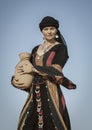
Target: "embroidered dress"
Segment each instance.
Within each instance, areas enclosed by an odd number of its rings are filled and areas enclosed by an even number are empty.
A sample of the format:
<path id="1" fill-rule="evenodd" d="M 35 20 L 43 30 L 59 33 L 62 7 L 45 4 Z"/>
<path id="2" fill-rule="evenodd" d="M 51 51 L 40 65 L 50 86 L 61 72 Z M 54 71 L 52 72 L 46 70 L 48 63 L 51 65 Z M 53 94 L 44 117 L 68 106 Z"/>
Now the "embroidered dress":
<path id="1" fill-rule="evenodd" d="M 37 46 L 33 49 L 30 61 L 33 65 L 40 73 L 41 74 L 34 73 L 34 77 L 31 87 L 30 85 L 30 89 L 26 90 L 27 91 L 29 92 L 29 95 L 27 100 L 24 106 L 20 115 L 18 127 L 18 130 L 71 130 L 70 121 L 66 105 L 65 101 L 64 96 L 60 87 L 60 84 L 65 87 L 69 89 L 74 89 L 75 87 L 76 86 L 61 73 L 58 68 L 59 67 L 63 68 L 68 58 L 68 55 L 66 46 L 62 44 L 57 44 L 50 49 L 44 54 L 40 56 L 37 54 L 37 50 L 39 46 Z M 57 77 L 60 79 L 61 83 L 57 82 L 59 81 Z M 63 78 L 63 82 L 62 80 Z"/>

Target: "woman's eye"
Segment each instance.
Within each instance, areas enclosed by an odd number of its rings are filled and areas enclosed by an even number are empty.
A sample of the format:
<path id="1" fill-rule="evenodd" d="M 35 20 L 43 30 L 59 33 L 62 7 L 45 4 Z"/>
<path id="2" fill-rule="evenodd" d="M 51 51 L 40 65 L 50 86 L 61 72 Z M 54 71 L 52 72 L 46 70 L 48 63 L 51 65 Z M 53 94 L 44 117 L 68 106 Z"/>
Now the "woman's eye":
<path id="1" fill-rule="evenodd" d="M 46 31 L 49 29 L 45 28 L 43 29 Z"/>
<path id="2" fill-rule="evenodd" d="M 51 28 L 51 30 L 54 30 L 54 28 Z"/>

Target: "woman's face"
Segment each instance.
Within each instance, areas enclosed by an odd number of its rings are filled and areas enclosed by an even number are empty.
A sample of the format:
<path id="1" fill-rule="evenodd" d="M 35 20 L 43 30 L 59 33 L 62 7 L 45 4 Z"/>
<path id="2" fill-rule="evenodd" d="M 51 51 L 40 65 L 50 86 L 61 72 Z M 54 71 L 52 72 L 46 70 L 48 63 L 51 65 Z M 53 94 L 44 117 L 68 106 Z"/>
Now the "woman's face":
<path id="1" fill-rule="evenodd" d="M 45 27 L 44 29 L 43 27 L 42 33 L 45 39 L 49 41 L 50 41 L 54 40 L 57 32 L 57 29 L 54 27 Z"/>

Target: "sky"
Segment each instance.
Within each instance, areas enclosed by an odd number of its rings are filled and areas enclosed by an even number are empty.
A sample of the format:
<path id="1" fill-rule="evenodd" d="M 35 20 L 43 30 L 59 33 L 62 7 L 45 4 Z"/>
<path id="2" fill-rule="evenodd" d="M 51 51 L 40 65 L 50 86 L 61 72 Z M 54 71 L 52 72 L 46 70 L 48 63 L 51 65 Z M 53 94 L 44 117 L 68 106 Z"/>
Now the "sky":
<path id="1" fill-rule="evenodd" d="M 0 84 L 1 88 L 0 95 L 0 130 L 17 130 L 17 126 L 20 113 L 23 106 L 27 98 L 28 93 L 22 91 L 15 88 L 11 85 L 11 78 L 14 73 L 15 67 L 19 60 L 19 52 L 31 52 L 33 47 L 43 42 L 43 38 L 42 34 L 39 29 L 39 24 L 43 17 L 47 16 L 51 16 L 58 19 L 60 26 L 59 28 L 65 39 L 68 47 L 69 58 L 63 70 L 64 75 L 73 81 L 77 86 L 77 90 L 71 90 L 65 89 L 62 85 L 61 88 L 64 94 L 67 106 L 71 121 L 72 130 L 86 130 L 92 129 L 92 87 L 91 83 L 92 79 L 92 60 L 91 56 L 92 56 L 91 52 L 92 48 L 92 1 L 90 0 L 38 0 L 40 1 L 34 0 L 0 0 L 0 62 Z"/>

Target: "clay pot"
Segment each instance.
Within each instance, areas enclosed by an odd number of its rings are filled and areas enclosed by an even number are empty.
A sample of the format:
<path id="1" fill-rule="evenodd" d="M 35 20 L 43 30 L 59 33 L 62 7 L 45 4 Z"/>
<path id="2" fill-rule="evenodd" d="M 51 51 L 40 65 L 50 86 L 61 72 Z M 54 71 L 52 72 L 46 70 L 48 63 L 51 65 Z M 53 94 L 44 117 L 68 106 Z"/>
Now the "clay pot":
<path id="1" fill-rule="evenodd" d="M 21 89 L 25 89 L 30 87 L 33 79 L 33 75 L 28 73 L 29 74 L 22 74 L 22 76 L 20 72 L 19 74 L 17 71 L 18 68 L 24 69 L 23 68 L 27 67 L 28 70 L 28 66 L 33 67 L 29 64 L 31 64 L 29 60 L 30 60 L 30 58 L 31 54 L 26 52 L 23 52 L 19 54 L 20 62 L 16 65 L 15 70 L 13 82 L 13 84 L 17 87 Z"/>

